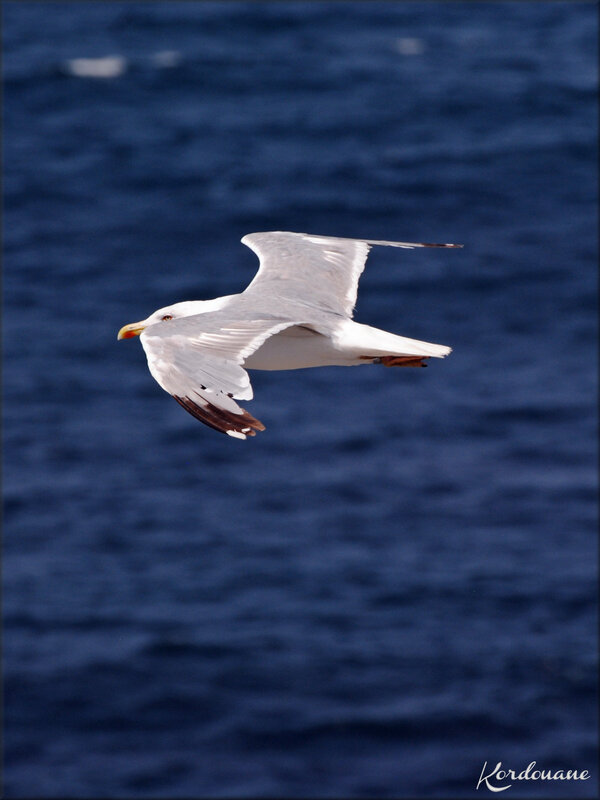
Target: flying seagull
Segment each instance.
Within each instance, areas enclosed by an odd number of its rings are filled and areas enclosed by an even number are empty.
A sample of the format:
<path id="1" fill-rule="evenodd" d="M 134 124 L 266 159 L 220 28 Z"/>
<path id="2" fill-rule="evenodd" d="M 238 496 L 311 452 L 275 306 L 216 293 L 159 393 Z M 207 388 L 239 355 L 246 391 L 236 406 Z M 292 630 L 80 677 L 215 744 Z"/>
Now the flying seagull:
<path id="1" fill-rule="evenodd" d="M 403 337 L 352 321 L 359 279 L 372 244 L 411 249 L 418 247 L 456 248 L 463 245 L 413 243 L 332 237 L 291 232 L 275 231 L 248 234 L 241 239 L 259 258 L 259 270 L 244 292 L 205 301 L 180 302 L 157 310 L 146 319 L 123 327 L 118 332 L 118 340 L 139 335 L 147 357 L 150 372 L 161 387 L 172 395 L 183 408 L 206 425 L 230 436 L 243 439 L 265 429 L 262 423 L 237 404 L 236 400 L 251 400 L 253 393 L 247 369 L 282 370 L 334 365 L 347 366 L 374 363 L 386 366 L 423 367 L 429 357 L 443 358 L 451 352 L 450 347 Z"/>

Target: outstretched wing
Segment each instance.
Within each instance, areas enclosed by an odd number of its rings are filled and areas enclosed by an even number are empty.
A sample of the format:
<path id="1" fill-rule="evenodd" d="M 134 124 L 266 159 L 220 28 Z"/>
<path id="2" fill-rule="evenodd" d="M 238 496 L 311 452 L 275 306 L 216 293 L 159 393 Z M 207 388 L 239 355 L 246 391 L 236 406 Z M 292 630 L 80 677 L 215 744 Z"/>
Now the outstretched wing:
<path id="1" fill-rule="evenodd" d="M 351 317 L 356 302 L 358 282 L 372 245 L 383 245 L 411 249 L 417 247 L 460 247 L 460 245 L 414 243 L 332 237 L 280 231 L 247 234 L 240 240 L 259 257 L 260 264 L 258 272 L 245 291 L 245 295 L 255 295 L 262 299 L 268 293 L 295 303 Z"/>
<path id="2" fill-rule="evenodd" d="M 209 312 L 149 326 L 142 333 L 140 338 L 147 357 L 150 372 L 162 388 L 169 393 L 191 414 L 210 427 L 234 437 L 244 439 L 264 429 L 264 425 L 238 405 L 234 398 L 247 400 L 252 399 L 253 393 L 248 374 L 242 365 L 245 359 L 269 337 L 295 323 L 281 320 L 252 320 L 232 321 L 220 312 Z"/>

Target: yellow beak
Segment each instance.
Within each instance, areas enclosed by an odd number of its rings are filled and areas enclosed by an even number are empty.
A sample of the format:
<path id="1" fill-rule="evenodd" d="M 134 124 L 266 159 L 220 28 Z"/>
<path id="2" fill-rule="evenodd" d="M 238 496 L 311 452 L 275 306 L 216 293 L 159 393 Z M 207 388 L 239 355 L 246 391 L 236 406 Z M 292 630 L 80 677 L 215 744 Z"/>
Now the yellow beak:
<path id="1" fill-rule="evenodd" d="M 138 322 L 123 326 L 119 331 L 117 337 L 118 340 L 139 336 L 145 327 L 143 324 Z"/>

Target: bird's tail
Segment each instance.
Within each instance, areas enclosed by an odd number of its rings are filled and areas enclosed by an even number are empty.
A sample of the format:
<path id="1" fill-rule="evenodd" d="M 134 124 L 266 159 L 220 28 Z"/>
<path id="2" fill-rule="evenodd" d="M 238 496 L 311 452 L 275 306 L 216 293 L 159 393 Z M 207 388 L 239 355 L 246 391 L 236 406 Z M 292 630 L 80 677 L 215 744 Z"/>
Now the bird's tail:
<path id="1" fill-rule="evenodd" d="M 385 357 L 389 356 L 413 358 L 417 357 L 426 358 L 431 357 L 442 358 L 446 356 L 452 351 L 450 347 L 396 335 L 370 326 L 354 323 L 356 327 L 353 332 L 357 339 L 355 344 L 361 352 L 361 357 Z"/>

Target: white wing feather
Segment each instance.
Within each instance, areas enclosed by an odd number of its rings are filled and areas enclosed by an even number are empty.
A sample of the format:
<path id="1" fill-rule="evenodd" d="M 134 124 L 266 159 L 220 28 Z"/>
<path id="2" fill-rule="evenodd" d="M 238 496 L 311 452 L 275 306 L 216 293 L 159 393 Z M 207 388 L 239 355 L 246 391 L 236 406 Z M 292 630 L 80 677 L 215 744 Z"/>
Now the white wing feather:
<path id="1" fill-rule="evenodd" d="M 281 231 L 250 233 L 240 240 L 260 258 L 259 271 L 243 293 L 259 297 L 267 291 L 296 304 L 351 317 L 356 301 L 359 278 L 363 271 L 371 245 L 380 245 L 411 249 L 417 247 L 456 247 L 460 245 L 416 243 L 332 237 Z"/>
<path id="2" fill-rule="evenodd" d="M 234 398 L 248 400 L 254 396 L 248 374 L 242 365 L 245 358 L 257 349 L 268 337 L 293 324 L 289 321 L 263 320 L 230 321 L 220 312 L 195 315 L 149 326 L 142 333 L 140 338 L 147 357 L 149 370 L 161 387 L 175 397 L 183 407 L 203 422 L 232 436 L 243 438 L 265 427 L 236 403 Z"/>

